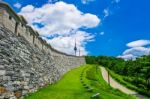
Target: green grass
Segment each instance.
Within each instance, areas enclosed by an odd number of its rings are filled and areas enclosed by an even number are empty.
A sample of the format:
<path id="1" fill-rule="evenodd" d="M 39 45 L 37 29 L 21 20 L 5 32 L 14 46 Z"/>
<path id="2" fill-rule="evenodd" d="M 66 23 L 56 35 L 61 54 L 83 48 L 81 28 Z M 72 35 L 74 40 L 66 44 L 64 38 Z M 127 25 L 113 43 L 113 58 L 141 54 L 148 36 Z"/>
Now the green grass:
<path id="1" fill-rule="evenodd" d="M 85 65 L 72 70 L 67 73 L 63 76 L 61 80 L 60 80 L 56 83 L 52 85 L 50 85 L 46 87 L 41 89 L 35 93 L 32 94 L 27 97 L 24 98 L 29 99 L 90 99 L 92 95 L 96 93 L 100 93 L 100 99 L 133 99 L 135 98 L 133 97 L 128 98 L 130 97 L 129 96 L 117 90 L 113 89 L 104 81 L 100 72 L 100 70 L 97 70 L 96 72 L 96 66 L 92 65 Z M 80 78 L 82 78 L 84 83 L 88 85 L 92 88 L 93 88 L 93 92 L 87 92 L 86 88 L 84 88 L 81 82 Z M 81 73 L 83 72 L 83 74 L 81 77 Z"/>
<path id="2" fill-rule="evenodd" d="M 111 88 L 103 79 L 103 78 L 101 74 L 100 68 L 97 67 L 99 66 L 92 65 L 94 66 L 89 66 L 88 70 L 87 68 L 87 73 L 85 74 L 87 74 L 85 79 L 86 83 L 95 89 L 95 92 L 99 92 L 101 95 L 101 99 L 135 99 L 135 97 L 130 95 L 125 94 L 120 91 L 116 89 Z"/>

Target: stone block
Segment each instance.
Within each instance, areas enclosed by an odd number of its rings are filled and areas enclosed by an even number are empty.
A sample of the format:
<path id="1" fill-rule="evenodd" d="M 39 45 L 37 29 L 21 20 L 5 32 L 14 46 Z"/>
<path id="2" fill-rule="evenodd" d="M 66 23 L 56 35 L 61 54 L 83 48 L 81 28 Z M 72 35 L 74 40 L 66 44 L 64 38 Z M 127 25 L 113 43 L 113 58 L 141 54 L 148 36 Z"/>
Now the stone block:
<path id="1" fill-rule="evenodd" d="M 28 87 L 31 89 L 35 87 L 34 86 L 30 84 L 29 85 Z"/>
<path id="2" fill-rule="evenodd" d="M 12 98 L 13 94 L 12 92 L 8 92 L 3 94 L 4 95 L 4 99 L 10 99 L 11 96 Z"/>
<path id="3" fill-rule="evenodd" d="M 0 94 L 6 93 L 7 91 L 5 87 L 0 87 Z"/>
<path id="4" fill-rule="evenodd" d="M 22 93 L 23 97 L 24 96 L 28 94 L 28 91 L 27 90 L 23 90 Z"/>
<path id="5" fill-rule="evenodd" d="M 0 99 L 4 99 L 4 95 L 0 95 Z"/>
<path id="6" fill-rule="evenodd" d="M 0 76 L 3 75 L 7 74 L 6 73 L 6 70 L 0 70 Z"/>
<path id="7" fill-rule="evenodd" d="M 6 71 L 6 75 L 9 76 L 11 76 L 16 73 L 13 71 Z"/>
<path id="8" fill-rule="evenodd" d="M 5 69 L 4 65 L 0 65 L 0 70 L 4 70 Z"/>
<path id="9" fill-rule="evenodd" d="M 14 96 L 13 96 L 8 99 L 18 99 Z"/>
<path id="10" fill-rule="evenodd" d="M 30 78 L 25 77 L 24 80 L 24 81 L 29 82 Z"/>
<path id="11" fill-rule="evenodd" d="M 15 93 L 14 91 L 14 95 L 18 98 L 20 98 L 22 96 L 22 92 L 20 91 L 16 91 Z"/>
<path id="12" fill-rule="evenodd" d="M 7 85 L 9 86 L 6 86 L 6 89 L 12 92 L 16 90 L 17 89 L 13 86 L 11 85 Z"/>
<path id="13" fill-rule="evenodd" d="M 3 76 L 3 80 L 6 81 L 4 80 L 10 81 L 11 79 L 11 77 L 9 76 Z"/>
<path id="14" fill-rule="evenodd" d="M 2 82 L 3 78 L 3 76 L 0 76 L 0 82 Z"/>
<path id="15" fill-rule="evenodd" d="M 18 80 L 18 77 L 16 76 L 12 76 L 11 79 L 13 81 Z"/>
<path id="16" fill-rule="evenodd" d="M 29 86 L 24 86 L 24 89 L 29 90 L 30 89 Z"/>

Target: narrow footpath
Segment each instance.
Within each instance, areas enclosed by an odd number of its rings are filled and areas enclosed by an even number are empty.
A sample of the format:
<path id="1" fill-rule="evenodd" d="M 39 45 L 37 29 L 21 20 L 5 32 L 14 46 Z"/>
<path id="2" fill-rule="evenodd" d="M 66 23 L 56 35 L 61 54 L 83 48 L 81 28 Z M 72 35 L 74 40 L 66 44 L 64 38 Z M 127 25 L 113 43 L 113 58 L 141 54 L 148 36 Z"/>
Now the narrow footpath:
<path id="1" fill-rule="evenodd" d="M 127 94 L 137 94 L 137 93 L 129 89 L 128 89 L 116 81 L 109 75 L 110 81 L 110 86 L 112 86 L 114 88 L 118 89 L 123 92 Z M 101 67 L 101 68 L 102 75 L 104 79 L 108 84 L 108 74 L 107 70 L 103 67 Z"/>
<path id="2" fill-rule="evenodd" d="M 127 94 L 133 95 L 137 96 L 138 99 L 148 99 L 143 97 L 145 96 L 140 95 L 136 92 L 125 87 L 119 83 L 115 80 L 109 75 L 110 86 L 114 88 L 118 89 L 123 92 Z M 108 74 L 107 70 L 103 67 L 99 67 L 101 68 L 101 72 L 104 80 L 108 83 Z"/>

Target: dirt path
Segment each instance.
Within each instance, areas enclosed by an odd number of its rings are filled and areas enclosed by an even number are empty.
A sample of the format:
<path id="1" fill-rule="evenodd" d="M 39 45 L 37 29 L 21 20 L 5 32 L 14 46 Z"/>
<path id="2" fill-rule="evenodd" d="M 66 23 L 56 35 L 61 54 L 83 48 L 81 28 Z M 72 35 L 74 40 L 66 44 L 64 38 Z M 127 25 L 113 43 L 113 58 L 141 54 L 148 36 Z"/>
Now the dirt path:
<path id="1" fill-rule="evenodd" d="M 110 76 L 109 75 L 110 81 L 110 86 L 114 88 L 118 89 L 123 92 L 127 94 L 131 94 L 134 95 L 132 94 L 136 95 L 137 93 L 125 87 L 116 81 Z M 101 68 L 102 75 L 105 81 L 108 83 L 108 74 L 107 70 L 103 67 L 99 67 Z"/>

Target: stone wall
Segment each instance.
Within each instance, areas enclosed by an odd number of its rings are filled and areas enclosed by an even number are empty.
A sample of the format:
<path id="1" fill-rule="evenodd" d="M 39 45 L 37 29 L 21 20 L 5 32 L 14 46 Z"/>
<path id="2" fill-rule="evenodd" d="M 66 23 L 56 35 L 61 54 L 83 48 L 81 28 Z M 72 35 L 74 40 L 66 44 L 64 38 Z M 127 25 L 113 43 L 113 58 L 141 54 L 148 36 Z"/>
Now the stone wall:
<path id="1" fill-rule="evenodd" d="M 43 40 L 40 38 L 38 33 L 29 26 L 27 26 L 27 22 L 26 21 L 22 16 L 18 16 L 9 6 L 9 5 L 4 3 L 0 3 L 0 99 L 6 98 L 15 99 L 18 97 L 22 97 L 28 94 L 29 93 L 37 91 L 40 88 L 49 84 L 51 84 L 59 80 L 63 75 L 65 73 L 70 70 L 79 66 L 86 63 L 84 57 L 78 57 L 66 54 L 58 51 L 53 48 Z"/>

